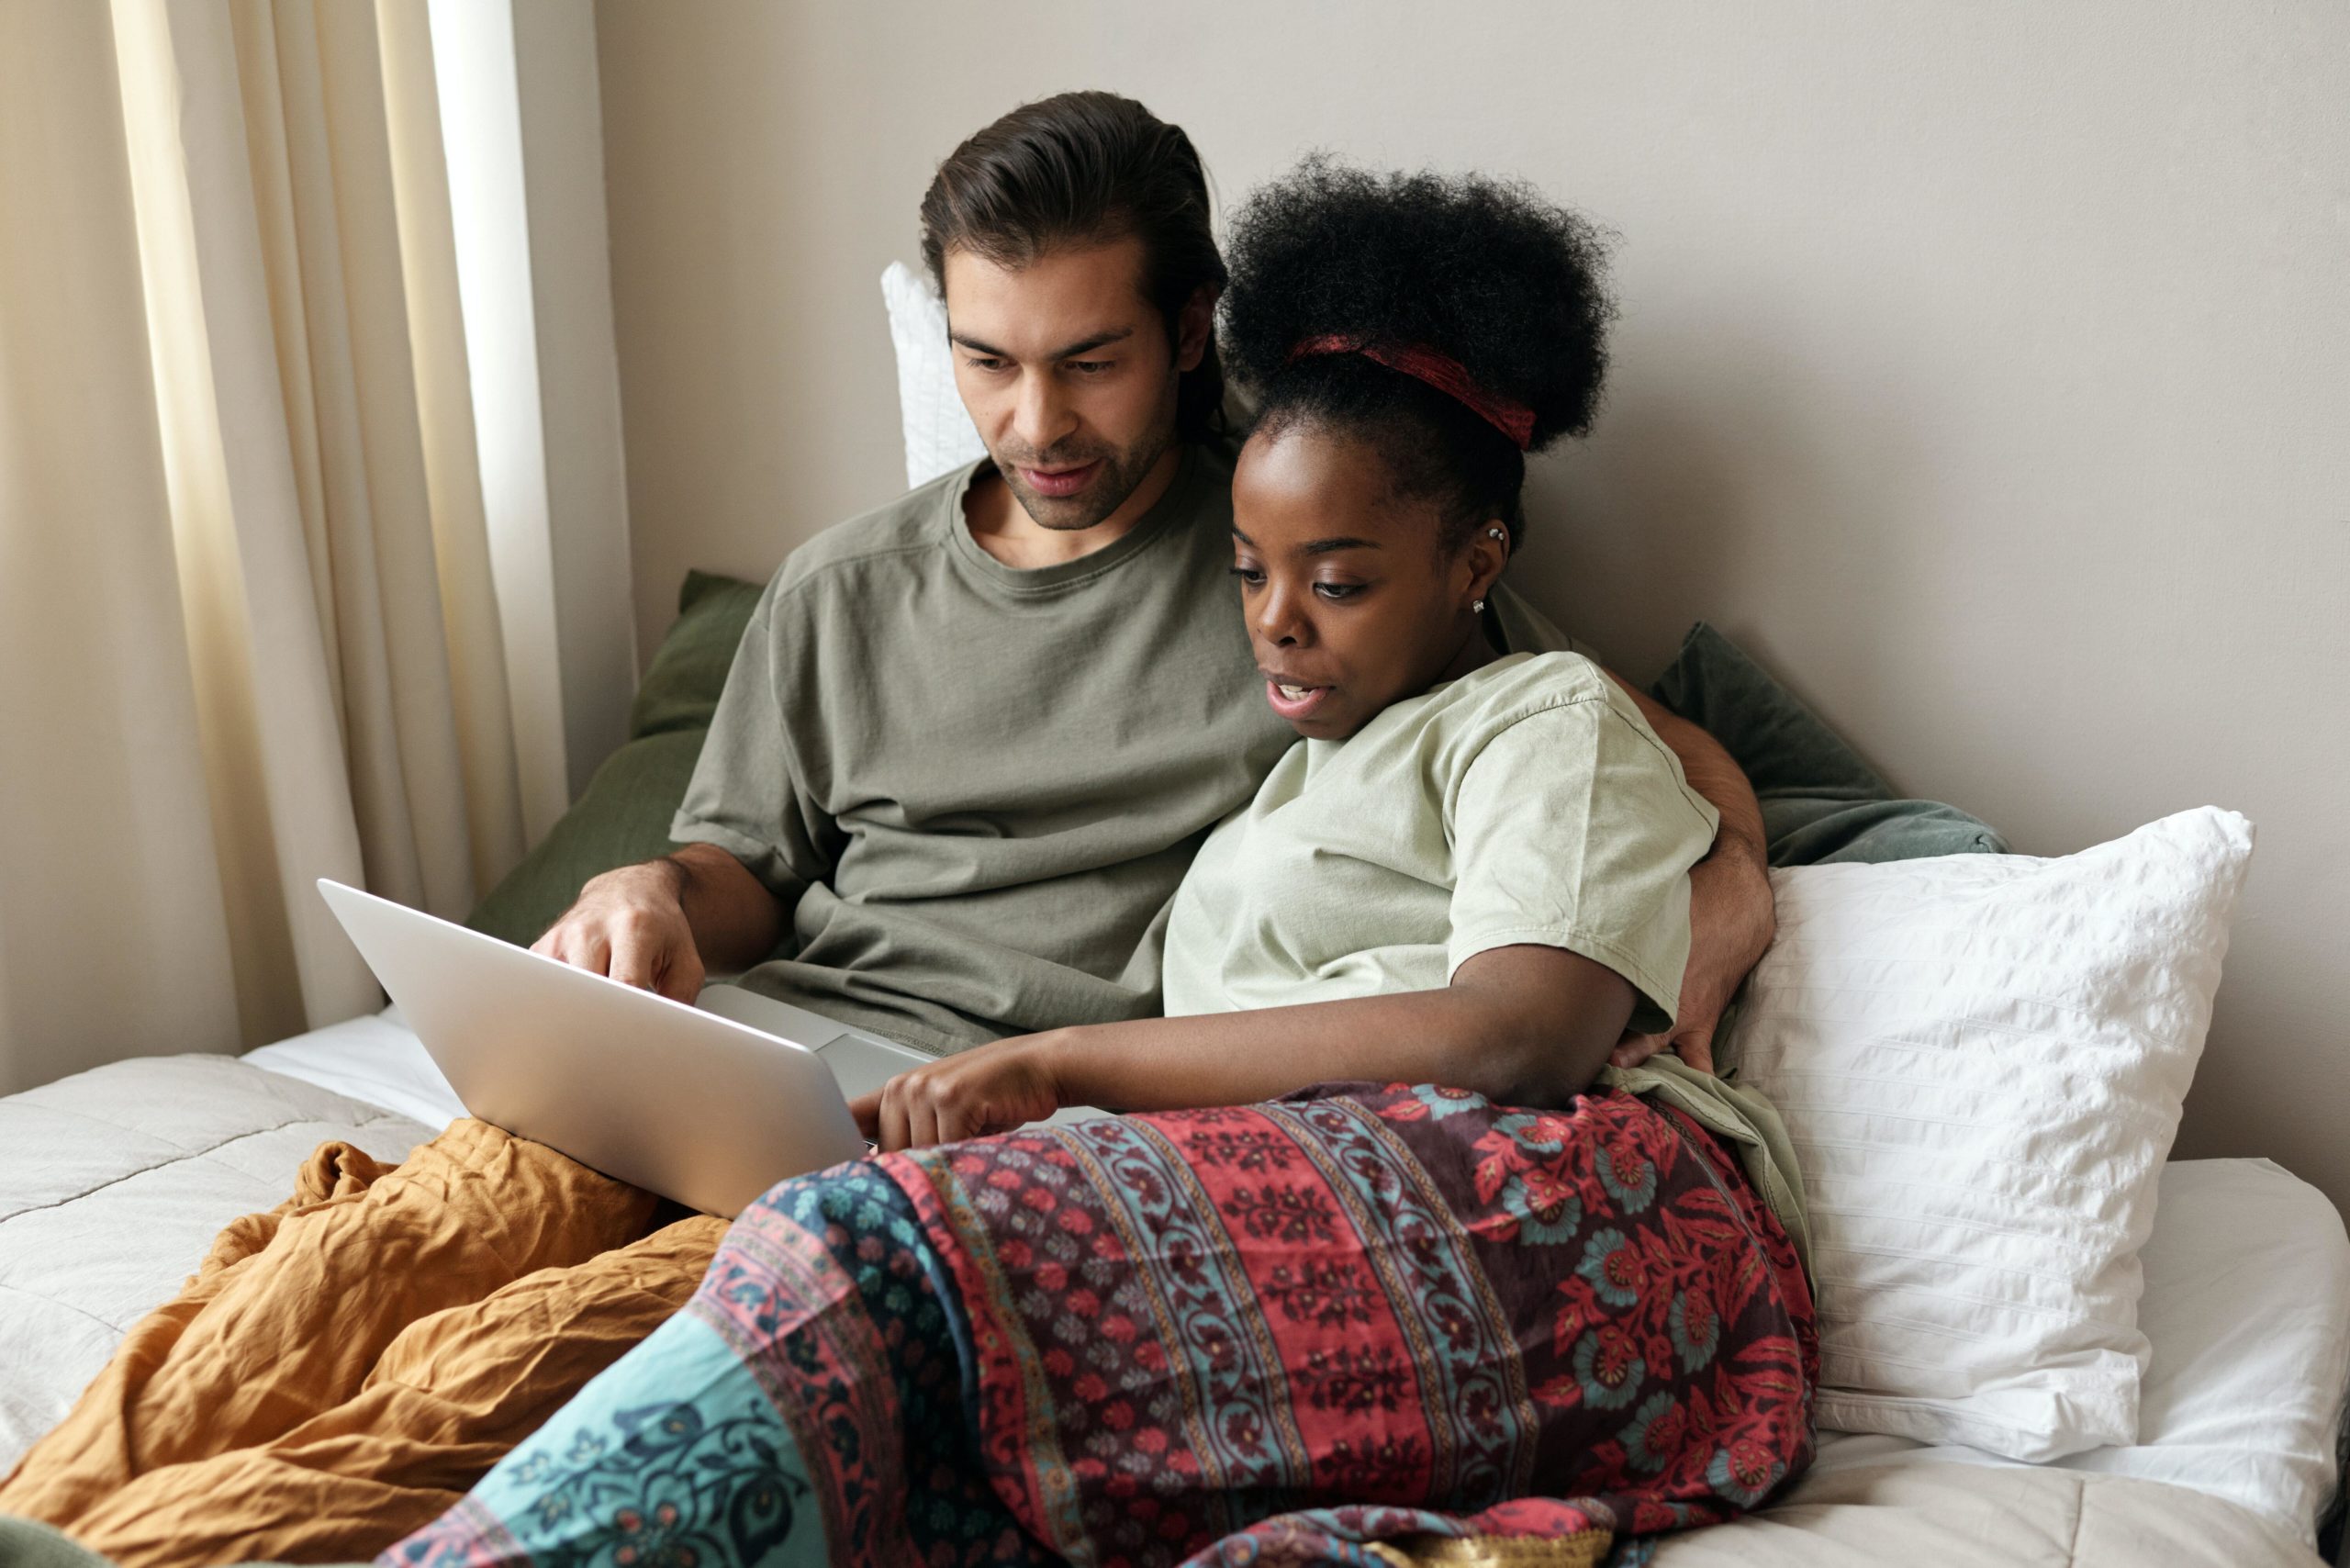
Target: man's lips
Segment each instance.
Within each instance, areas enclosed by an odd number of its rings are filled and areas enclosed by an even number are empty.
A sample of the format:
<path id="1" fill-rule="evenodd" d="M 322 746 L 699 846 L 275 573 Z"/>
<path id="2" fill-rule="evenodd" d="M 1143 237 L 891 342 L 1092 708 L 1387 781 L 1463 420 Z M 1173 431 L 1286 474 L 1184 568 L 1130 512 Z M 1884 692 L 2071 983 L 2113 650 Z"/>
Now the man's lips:
<path id="1" fill-rule="evenodd" d="M 1101 466 L 1101 459 L 1080 465 L 1048 469 L 1021 465 L 1019 471 L 1023 479 L 1035 492 L 1046 497 L 1060 498 L 1076 494 L 1091 481 Z"/>
<path id="2" fill-rule="evenodd" d="M 1323 706 L 1333 691 L 1331 687 L 1293 681 L 1268 672 L 1266 688 L 1269 703 L 1280 717 L 1293 722 L 1309 718 Z"/>

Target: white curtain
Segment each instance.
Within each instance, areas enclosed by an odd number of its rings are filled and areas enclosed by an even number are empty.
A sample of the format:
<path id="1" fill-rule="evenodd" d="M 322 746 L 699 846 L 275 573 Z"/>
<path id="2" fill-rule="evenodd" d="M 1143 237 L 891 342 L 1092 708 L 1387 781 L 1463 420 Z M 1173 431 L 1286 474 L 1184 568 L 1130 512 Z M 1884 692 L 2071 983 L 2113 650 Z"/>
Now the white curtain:
<path id="1" fill-rule="evenodd" d="M 0 0 L 0 1092 L 130 1054 L 246 1047 L 380 1006 L 379 993 L 311 887 L 326 875 L 453 918 L 520 856 L 524 838 L 505 643 L 491 571 L 425 0 Z"/>

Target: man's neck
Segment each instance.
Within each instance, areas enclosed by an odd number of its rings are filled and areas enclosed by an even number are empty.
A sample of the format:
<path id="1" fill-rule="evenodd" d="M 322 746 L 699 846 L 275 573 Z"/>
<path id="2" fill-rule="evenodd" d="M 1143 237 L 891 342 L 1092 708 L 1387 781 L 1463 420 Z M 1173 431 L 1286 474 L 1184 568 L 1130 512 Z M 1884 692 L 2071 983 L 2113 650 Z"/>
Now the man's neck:
<path id="1" fill-rule="evenodd" d="M 1047 529 L 1036 523 L 993 466 L 975 477 L 964 498 L 964 516 L 973 540 L 988 554 L 1006 566 L 1024 570 L 1053 566 L 1081 558 L 1106 547 L 1131 532 L 1167 492 L 1181 466 L 1182 449 L 1180 442 L 1169 444 L 1142 481 L 1112 515 L 1085 529 Z"/>

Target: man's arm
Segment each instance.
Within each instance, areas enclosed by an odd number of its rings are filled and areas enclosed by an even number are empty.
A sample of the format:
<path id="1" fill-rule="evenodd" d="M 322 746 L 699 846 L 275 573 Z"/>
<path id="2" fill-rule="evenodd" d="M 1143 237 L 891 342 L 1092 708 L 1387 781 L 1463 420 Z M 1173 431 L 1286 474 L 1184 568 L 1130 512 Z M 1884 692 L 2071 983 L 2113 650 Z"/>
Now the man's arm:
<path id="1" fill-rule="evenodd" d="M 1676 754 L 1690 787 L 1715 807 L 1720 821 L 1712 850 L 1691 869 L 1691 951 L 1683 983 L 1681 1014 L 1669 1035 L 1626 1036 L 1610 1058 L 1617 1067 L 1634 1066 L 1662 1049 L 1671 1049 L 1691 1066 L 1711 1072 L 1713 1036 L 1733 994 L 1770 944 L 1775 931 L 1774 908 L 1768 878 L 1765 840 L 1759 803 L 1743 772 L 1714 736 L 1607 671 L 1634 701 L 1660 739 Z"/>
<path id="2" fill-rule="evenodd" d="M 605 872 L 587 883 L 572 908 L 532 945 L 532 951 L 690 1004 L 711 968 L 728 971 L 748 968 L 774 949 L 782 934 L 784 913 L 780 901 L 733 855 L 714 845 L 693 843 L 665 857 Z"/>
<path id="3" fill-rule="evenodd" d="M 788 926 L 795 902 L 809 882 L 829 873 L 834 859 L 823 844 L 834 825 L 799 788 L 790 734 L 792 723 L 822 723 L 822 707 L 812 689 L 815 656 L 812 625 L 781 587 L 781 573 L 751 612 L 670 834 L 687 842 L 669 856 L 609 871 L 587 882 L 571 909 L 534 944 L 532 950 L 678 1001 L 693 1002 L 708 972 L 746 969 L 773 951 Z"/>

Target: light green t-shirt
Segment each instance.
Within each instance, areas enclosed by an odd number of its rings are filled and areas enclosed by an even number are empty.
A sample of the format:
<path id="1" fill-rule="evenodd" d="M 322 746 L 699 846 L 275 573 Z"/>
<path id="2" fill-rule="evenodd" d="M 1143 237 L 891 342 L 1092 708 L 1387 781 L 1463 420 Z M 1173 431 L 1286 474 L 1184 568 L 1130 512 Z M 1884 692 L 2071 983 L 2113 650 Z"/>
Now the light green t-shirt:
<path id="1" fill-rule="evenodd" d="M 1531 943 L 1575 951 L 1623 975 L 1639 991 L 1645 1026 L 1662 1027 L 1676 1010 L 1689 942 L 1687 871 L 1710 847 L 1718 819 L 1631 701 L 1592 661 L 1573 653 L 1516 654 L 1388 708 L 1345 742 L 1306 739 L 1289 749 L 1251 801 L 1208 838 L 1177 895 L 1168 931 L 1164 1001 L 1170 1015 L 1256 1008 L 1441 988 L 1470 958 L 1496 947 Z"/>
<path id="2" fill-rule="evenodd" d="M 1297 741 L 1251 801 L 1211 834 L 1178 892 L 1167 931 L 1165 1002 L 1169 1014 L 1191 1014 L 1441 988 L 1466 959 L 1495 946 L 1529 942 L 1573 950 L 1622 974 L 1640 994 L 1633 1026 L 1659 1030 L 1677 1009 L 1689 944 L 1687 869 L 1709 850 L 1718 819 L 1629 700 L 1591 660 L 1575 652 L 1520 652 L 1384 711 L 1346 742 Z M 1765 1098 L 1662 1054 L 1637 1070 L 1603 1069 L 1596 1082 L 1675 1106 L 1731 1143 L 1757 1192 L 1788 1231 L 1808 1270 L 1809 1245 L 1800 1178 L 1785 1127 Z M 1577 646 L 1520 601 L 1505 599 L 1490 628 L 1510 647 L 1539 651 Z"/>

